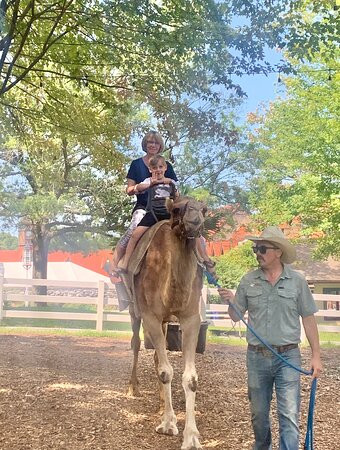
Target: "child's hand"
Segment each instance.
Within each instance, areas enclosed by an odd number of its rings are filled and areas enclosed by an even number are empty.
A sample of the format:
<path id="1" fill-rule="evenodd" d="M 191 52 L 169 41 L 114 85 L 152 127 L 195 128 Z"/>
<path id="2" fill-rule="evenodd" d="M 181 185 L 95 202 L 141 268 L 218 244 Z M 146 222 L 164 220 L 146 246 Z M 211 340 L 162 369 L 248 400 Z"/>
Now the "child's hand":
<path id="1" fill-rule="evenodd" d="M 153 176 L 151 178 L 151 185 L 160 184 L 160 183 L 164 183 L 164 178 L 160 179 L 157 178 Z"/>

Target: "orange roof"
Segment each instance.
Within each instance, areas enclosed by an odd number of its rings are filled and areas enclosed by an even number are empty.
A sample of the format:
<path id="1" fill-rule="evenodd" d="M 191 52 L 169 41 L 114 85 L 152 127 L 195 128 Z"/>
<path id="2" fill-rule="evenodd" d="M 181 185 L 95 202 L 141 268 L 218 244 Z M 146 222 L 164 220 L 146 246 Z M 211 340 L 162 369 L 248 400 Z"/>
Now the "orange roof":
<path id="1" fill-rule="evenodd" d="M 231 234 L 229 239 L 222 240 L 216 241 L 206 241 L 206 247 L 208 255 L 217 257 L 222 255 L 232 248 L 237 246 L 239 242 L 242 242 L 249 233 L 247 229 L 246 225 L 242 225 Z"/>

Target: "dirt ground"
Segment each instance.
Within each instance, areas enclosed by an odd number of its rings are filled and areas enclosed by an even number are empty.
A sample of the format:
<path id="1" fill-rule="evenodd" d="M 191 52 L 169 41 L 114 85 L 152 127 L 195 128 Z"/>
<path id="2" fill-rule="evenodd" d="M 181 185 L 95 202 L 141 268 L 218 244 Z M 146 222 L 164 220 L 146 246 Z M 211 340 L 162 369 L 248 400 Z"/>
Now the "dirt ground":
<path id="1" fill-rule="evenodd" d="M 170 360 L 175 372 L 173 387 L 174 408 L 178 418 L 179 436 L 173 437 L 159 435 L 154 431 L 159 420 L 157 386 L 153 365 L 153 350 L 141 350 L 139 375 L 142 398 L 132 398 L 125 395 L 132 359 L 128 341 L 119 341 L 106 338 L 81 338 L 77 337 L 1 335 L 0 343 L 0 449 L 5 450 L 47 449 L 60 450 L 138 450 L 147 449 L 180 450 L 184 420 L 184 396 L 181 385 L 182 361 L 180 352 L 170 352 Z M 246 389 L 245 358 L 245 349 L 221 345 L 208 345 L 204 355 L 197 355 L 197 368 L 199 376 L 199 385 L 197 399 L 197 422 L 204 448 L 218 450 L 239 450 L 251 448 L 252 438 Z M 340 378 L 339 361 L 340 349 L 324 349 L 323 353 L 324 371 L 318 386 L 314 426 L 315 450 L 334 450 L 340 443 L 339 413 L 339 396 Z M 304 440 L 310 385 L 309 377 L 304 376 L 302 395 L 301 440 Z M 274 449 L 277 448 L 277 424 L 274 414 Z M 303 357 L 306 368 L 309 354 L 308 350 L 303 350 Z"/>

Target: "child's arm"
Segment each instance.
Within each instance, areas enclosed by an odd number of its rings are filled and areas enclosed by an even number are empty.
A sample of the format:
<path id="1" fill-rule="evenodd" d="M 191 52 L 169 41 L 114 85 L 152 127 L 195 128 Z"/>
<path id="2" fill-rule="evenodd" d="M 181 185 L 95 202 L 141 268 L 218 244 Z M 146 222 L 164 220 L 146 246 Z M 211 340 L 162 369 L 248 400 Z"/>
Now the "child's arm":
<path id="1" fill-rule="evenodd" d="M 138 194 L 145 191 L 146 190 L 150 187 L 151 182 L 150 178 L 148 178 L 139 183 L 134 186 L 134 193 L 137 194 Z"/>

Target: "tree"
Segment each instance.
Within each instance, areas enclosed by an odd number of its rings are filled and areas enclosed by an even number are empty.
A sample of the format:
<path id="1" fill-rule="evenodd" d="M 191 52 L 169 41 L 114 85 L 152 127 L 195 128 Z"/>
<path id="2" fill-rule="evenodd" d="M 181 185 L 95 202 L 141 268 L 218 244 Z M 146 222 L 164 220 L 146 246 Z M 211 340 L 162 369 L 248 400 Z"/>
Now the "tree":
<path id="1" fill-rule="evenodd" d="M 44 0 L 2 0 L 0 4 L 2 29 L 0 44 L 0 94 L 2 104 L 11 105 L 6 96 L 12 89 L 20 89 L 25 95 L 32 95 L 27 86 L 43 89 L 54 78 L 76 85 L 81 84 L 90 87 L 95 92 L 104 89 L 149 105 L 158 119 L 169 133 L 169 137 L 182 138 L 178 133 L 178 119 L 196 111 L 193 117 L 203 119 L 206 124 L 214 120 L 214 104 L 207 110 L 201 106 L 192 107 L 193 100 L 218 102 L 221 96 L 219 86 L 241 95 L 240 87 L 233 83 L 231 74 L 256 73 L 266 73 L 279 67 L 284 71 L 283 62 L 273 68 L 265 59 L 264 48 L 281 46 L 299 56 L 307 54 L 312 55 L 324 41 L 330 47 L 336 39 L 335 24 L 336 17 L 329 1 L 314 2 L 303 0 L 287 3 L 279 0 L 251 2 L 237 1 L 229 2 L 170 0 L 160 2 L 144 0 L 90 0 L 58 0 L 51 2 Z M 175 108 L 176 118 L 173 124 L 169 116 Z M 236 16 L 241 25 L 231 25 Z M 190 129 L 192 137 L 195 129 Z M 308 53 L 304 51 L 308 45 Z"/>
<path id="2" fill-rule="evenodd" d="M 1 0 L 0 74 L 1 160 L 2 185 L 0 195 L 2 202 L 0 213 L 8 221 L 29 218 L 33 229 L 37 276 L 45 277 L 48 245 L 52 238 L 69 232 L 103 232 L 122 225 L 128 204 L 121 196 L 121 182 L 127 155 L 122 150 L 135 130 L 141 134 L 150 123 L 149 116 L 153 117 L 159 129 L 168 136 L 168 146 L 208 137 L 225 146 L 234 138 L 234 129 L 220 116 L 225 98 L 220 93 L 224 88 L 230 106 L 243 93 L 232 80 L 232 74 L 268 72 L 273 69 L 265 60 L 264 49 L 268 46 L 273 48 L 280 42 L 288 48 L 298 43 L 298 49 L 307 41 L 298 34 L 306 25 L 298 10 L 279 1 L 235 2 L 168 0 L 162 2 L 126 0 L 57 0 L 51 3 L 45 0 Z M 331 21 L 333 16 L 316 6 L 320 26 Z M 332 35 L 319 35 L 307 24 L 307 36 L 316 35 L 316 46 L 326 38 L 331 43 Z M 292 41 L 286 40 L 293 17 L 297 28 Z M 235 15 L 244 18 L 244 24 L 232 26 Z M 116 211 L 124 212 L 121 219 Z"/>
<path id="3" fill-rule="evenodd" d="M 13 225 L 23 222 L 30 227 L 33 235 L 34 278 L 46 278 L 48 249 L 50 241 L 66 234 L 88 232 L 109 235 L 124 228 L 130 209 L 130 203 L 124 192 L 123 188 L 125 172 L 124 167 L 128 160 L 119 149 L 119 145 L 125 142 L 125 131 L 124 126 L 129 127 L 129 121 L 135 121 L 134 112 L 129 113 L 129 104 L 123 104 L 124 112 L 120 114 L 119 107 L 104 110 L 99 102 L 93 104 L 89 93 L 85 90 L 75 93 L 71 88 L 69 92 L 59 86 L 54 86 L 55 92 L 59 89 L 63 94 L 63 106 L 65 115 L 61 114 L 58 125 L 45 122 L 40 126 L 37 121 L 31 121 L 29 116 L 9 110 L 5 122 L 1 124 L 0 134 L 3 140 L 3 145 L 0 152 L 0 172 L 1 176 L 0 195 L 1 202 L 0 215 L 6 224 Z M 76 135 L 67 125 L 66 110 L 73 119 L 72 125 L 79 129 Z M 28 110 L 35 101 L 29 97 L 27 103 Z M 61 120 L 65 120 L 65 127 L 60 128 Z M 120 126 L 113 119 L 113 115 L 118 119 Z M 49 105 L 43 105 L 47 111 Z"/>
<path id="4" fill-rule="evenodd" d="M 112 246 L 113 237 L 107 237 L 103 236 L 100 234 L 93 234 L 89 232 L 81 233 L 75 233 L 65 233 L 51 240 L 49 247 L 49 252 L 57 251 L 72 252 L 79 252 L 85 254 L 93 253 L 97 251 L 102 249 L 106 249 Z"/>
<path id="5" fill-rule="evenodd" d="M 217 259 L 216 271 L 219 277 L 219 284 L 224 287 L 231 289 L 233 289 L 237 287 L 242 277 L 248 272 L 258 266 L 255 256 L 252 250 L 252 242 L 248 242 L 240 245 L 228 251 L 228 252 Z"/>
<path id="6" fill-rule="evenodd" d="M 258 174 L 253 183 L 251 199 L 253 207 L 257 210 L 256 220 L 262 226 L 269 224 L 279 224 L 299 216 L 304 226 L 302 234 L 313 237 L 319 242 L 317 256 L 340 255 L 339 213 L 340 209 L 339 182 L 340 164 L 338 138 L 340 131 L 339 120 L 339 75 L 334 70 L 329 76 L 325 68 L 329 66 L 329 61 L 324 65 L 322 60 L 314 60 L 314 65 L 296 67 L 297 73 L 296 77 L 286 79 L 287 98 L 273 103 L 263 116 L 253 116 L 251 120 L 258 125 L 258 129 L 254 132 L 253 137 L 258 147 L 261 164 Z M 333 60 L 332 66 L 335 70 L 337 66 Z"/>
<path id="7" fill-rule="evenodd" d="M 12 250 L 17 248 L 18 246 L 18 239 L 17 237 L 10 234 L 11 233 L 4 232 L 0 232 L 0 249 L 7 250 Z"/>

